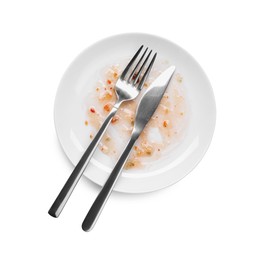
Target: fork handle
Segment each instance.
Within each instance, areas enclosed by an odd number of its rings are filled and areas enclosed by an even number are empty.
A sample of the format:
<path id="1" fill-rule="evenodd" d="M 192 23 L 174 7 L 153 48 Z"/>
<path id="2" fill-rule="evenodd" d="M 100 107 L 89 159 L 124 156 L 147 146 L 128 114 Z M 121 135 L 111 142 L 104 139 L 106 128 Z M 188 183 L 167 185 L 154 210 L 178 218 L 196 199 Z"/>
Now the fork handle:
<path id="1" fill-rule="evenodd" d="M 86 150 L 70 176 L 63 187 L 59 194 L 52 205 L 48 212 L 49 214 L 50 215 L 54 217 L 58 217 L 63 209 L 66 203 L 83 173 L 88 164 L 105 132 L 107 128 L 110 123 L 112 118 L 116 113 L 118 109 L 118 105 L 115 105 L 110 112 L 101 127 L 96 135 Z"/>
<path id="2" fill-rule="evenodd" d="M 101 191 L 94 202 L 84 220 L 82 224 L 82 229 L 85 231 L 89 231 L 92 229 L 96 222 L 106 202 L 110 195 L 125 164 L 127 160 L 133 146 L 137 139 L 137 137 L 133 136 L 130 140 L 119 159 L 103 187 Z"/>

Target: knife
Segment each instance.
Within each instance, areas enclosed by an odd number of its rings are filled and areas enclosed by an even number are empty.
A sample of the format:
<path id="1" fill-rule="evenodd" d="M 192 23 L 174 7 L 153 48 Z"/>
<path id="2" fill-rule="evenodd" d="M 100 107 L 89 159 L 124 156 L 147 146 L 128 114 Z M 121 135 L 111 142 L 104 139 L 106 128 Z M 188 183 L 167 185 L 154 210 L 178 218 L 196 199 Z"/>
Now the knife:
<path id="1" fill-rule="evenodd" d="M 99 194 L 90 209 L 82 224 L 82 229 L 85 231 L 90 231 L 95 224 L 103 208 L 113 189 L 124 166 L 135 143 L 157 108 L 161 100 L 172 77 L 175 70 L 175 66 L 171 66 L 160 75 L 150 86 L 142 96 L 137 108 L 133 131 L 132 132 L 131 137 L 122 154 L 119 158 L 115 166 Z"/>

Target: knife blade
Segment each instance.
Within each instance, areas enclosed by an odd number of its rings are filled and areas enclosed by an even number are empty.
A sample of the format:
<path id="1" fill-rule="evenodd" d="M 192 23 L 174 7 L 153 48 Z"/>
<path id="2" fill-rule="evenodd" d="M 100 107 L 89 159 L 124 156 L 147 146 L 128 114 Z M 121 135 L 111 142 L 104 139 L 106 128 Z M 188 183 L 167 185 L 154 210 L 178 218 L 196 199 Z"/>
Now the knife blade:
<path id="1" fill-rule="evenodd" d="M 142 96 L 139 103 L 137 108 L 135 121 L 133 130 L 129 141 L 122 154 L 118 160 L 115 166 L 103 187 L 89 211 L 82 224 L 82 229 L 85 231 L 89 231 L 93 228 L 106 202 L 109 197 L 126 162 L 133 146 L 154 113 L 158 106 L 168 86 L 173 75 L 175 70 L 175 66 L 171 66 L 160 75 L 150 86 L 145 92 Z"/>
<path id="2" fill-rule="evenodd" d="M 158 106 L 167 88 L 175 70 L 175 66 L 171 66 L 160 75 L 150 86 L 142 96 L 138 105 L 136 113 L 136 118 L 135 120 L 133 132 L 138 131 L 138 134 L 140 134 L 154 113 Z"/>

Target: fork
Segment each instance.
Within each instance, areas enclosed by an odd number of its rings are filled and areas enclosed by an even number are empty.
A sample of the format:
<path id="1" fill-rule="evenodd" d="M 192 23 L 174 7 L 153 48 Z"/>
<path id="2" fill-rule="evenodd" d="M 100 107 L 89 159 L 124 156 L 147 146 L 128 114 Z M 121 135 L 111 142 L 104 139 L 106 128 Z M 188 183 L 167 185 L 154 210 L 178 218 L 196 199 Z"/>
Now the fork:
<path id="1" fill-rule="evenodd" d="M 52 205 L 48 212 L 52 216 L 57 218 L 59 216 L 78 182 L 87 166 L 95 151 L 106 130 L 110 123 L 113 117 L 122 103 L 128 101 L 135 99 L 139 94 L 150 72 L 157 55 L 157 52 L 154 55 L 142 76 L 141 75 L 145 68 L 145 66 L 152 52 L 152 50 L 148 53 L 144 61 L 143 60 L 148 49 L 147 47 L 136 64 L 134 64 L 137 58 L 143 49 L 143 44 L 135 54 L 127 65 L 118 79 L 115 85 L 115 91 L 117 99 L 115 104 L 109 113 L 101 127 L 96 135 L 86 150 L 70 176 Z M 127 75 L 132 66 L 134 67 L 130 74 Z"/>

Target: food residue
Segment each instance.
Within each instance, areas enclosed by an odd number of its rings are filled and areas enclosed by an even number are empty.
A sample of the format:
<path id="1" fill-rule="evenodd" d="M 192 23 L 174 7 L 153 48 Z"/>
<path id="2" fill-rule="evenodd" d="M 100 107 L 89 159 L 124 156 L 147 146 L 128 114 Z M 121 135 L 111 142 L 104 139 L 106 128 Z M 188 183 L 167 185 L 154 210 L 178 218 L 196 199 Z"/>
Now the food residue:
<path id="1" fill-rule="evenodd" d="M 175 147 L 182 139 L 184 135 L 187 123 L 187 107 L 183 84 L 183 77 L 178 73 L 174 74 L 170 85 L 167 89 L 156 111 L 142 133 L 135 145 L 125 166 L 126 169 L 140 168 L 145 165 L 158 159 L 166 151 Z M 98 131 L 116 101 L 116 96 L 114 88 L 116 82 L 122 70 L 121 65 L 114 65 L 105 69 L 101 79 L 96 84 L 94 90 L 89 96 L 88 104 L 90 105 L 85 113 L 85 126 L 90 125 L 95 132 L 90 134 L 88 138 L 93 139 L 94 134 Z M 121 139 L 124 135 L 128 138 L 131 135 L 135 120 L 135 114 L 136 108 L 139 98 L 135 100 L 123 103 L 116 114 L 111 121 L 111 125 L 116 131 L 113 133 L 106 133 L 102 139 L 100 145 L 101 152 L 108 156 L 116 158 L 120 155 L 122 151 L 118 149 L 118 144 L 116 141 L 116 133 Z M 157 68 L 152 70 L 144 86 L 144 90 L 150 85 L 152 81 L 160 75 L 161 71 Z"/>

